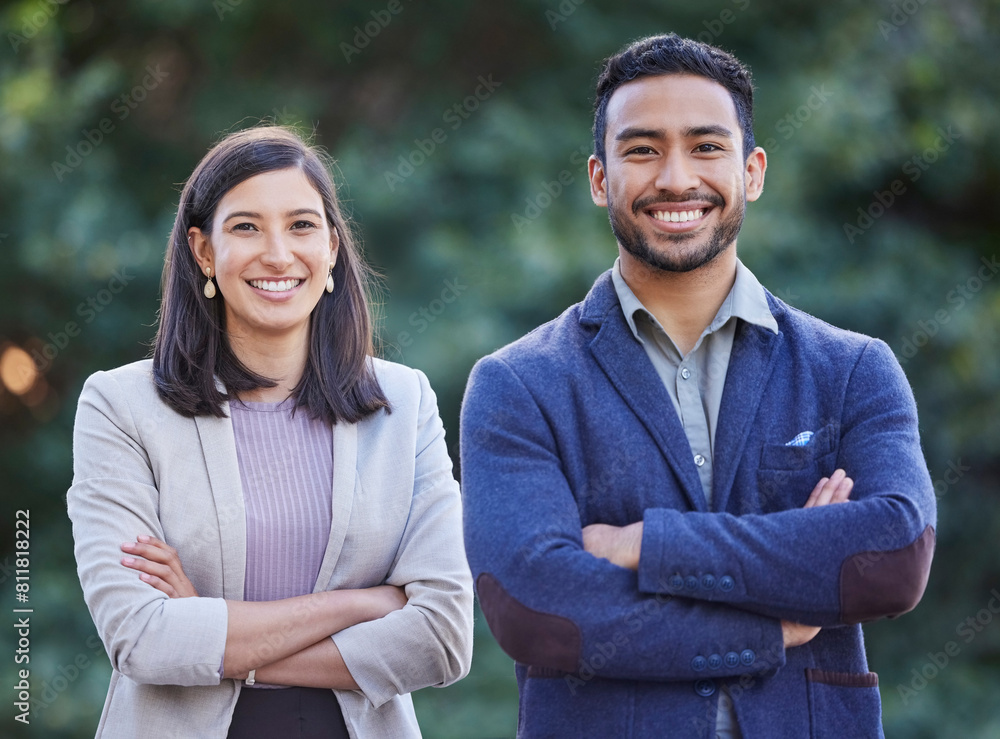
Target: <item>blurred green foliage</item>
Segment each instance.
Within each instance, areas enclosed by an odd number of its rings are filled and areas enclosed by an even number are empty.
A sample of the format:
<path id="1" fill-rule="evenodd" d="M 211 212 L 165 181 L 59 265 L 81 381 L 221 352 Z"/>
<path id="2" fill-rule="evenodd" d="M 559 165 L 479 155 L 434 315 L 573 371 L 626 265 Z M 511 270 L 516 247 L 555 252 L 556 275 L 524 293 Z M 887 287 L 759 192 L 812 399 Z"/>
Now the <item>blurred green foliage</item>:
<path id="1" fill-rule="evenodd" d="M 259 1 L 21 0 L 0 8 L 0 253 L 0 342 L 33 353 L 44 372 L 31 389 L 11 387 L 31 372 L 0 362 L 1 598 L 4 609 L 15 607 L 11 572 L 15 510 L 31 511 L 34 699 L 43 701 L 29 728 L 14 724 L 10 697 L 4 699 L 5 736 L 91 737 L 110 675 L 76 580 L 64 495 L 71 478 L 71 436 L 76 397 L 87 374 L 143 357 L 154 331 L 162 255 L 181 184 L 204 152 L 224 132 L 267 119 L 299 125 L 337 157 L 339 182 L 373 264 L 384 274 L 382 349 L 384 356 L 426 370 L 436 389 L 456 461 L 458 408 L 473 361 L 554 316 L 581 297 L 616 254 L 604 212 L 591 204 L 583 165 L 590 148 L 592 88 L 600 60 L 633 38 L 669 29 L 723 46 L 752 66 L 757 84 L 756 134 L 770 155 L 765 196 L 749 208 L 739 254 L 773 293 L 832 323 L 883 338 L 900 357 L 918 398 L 925 449 L 941 504 L 937 555 L 926 597 L 914 614 L 866 627 L 871 668 L 879 672 L 888 737 L 999 736 L 995 697 L 1000 681 L 1000 628 L 987 608 L 998 578 L 1000 393 L 998 226 L 1000 92 L 997 0 L 834 1 L 817 4 L 723 0 L 695 3 L 512 0 L 508 3 Z M 503 737 L 515 733 L 516 696 L 511 663 L 499 650 L 479 616 L 473 673 L 452 688 L 420 691 L 414 698 L 426 737 Z M 14 631 L 0 630 L 0 685 L 14 686 Z M 926 668 L 950 640 L 961 648 L 940 671 Z M 978 613 L 980 627 L 967 642 L 958 629 Z"/>

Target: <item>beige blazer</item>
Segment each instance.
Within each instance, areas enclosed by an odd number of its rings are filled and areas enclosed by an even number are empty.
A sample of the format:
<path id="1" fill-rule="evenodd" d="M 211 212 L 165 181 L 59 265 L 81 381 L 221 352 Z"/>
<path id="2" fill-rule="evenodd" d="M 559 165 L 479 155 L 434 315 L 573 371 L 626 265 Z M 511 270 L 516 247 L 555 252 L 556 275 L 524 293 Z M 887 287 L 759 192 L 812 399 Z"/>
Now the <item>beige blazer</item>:
<path id="1" fill-rule="evenodd" d="M 79 573 L 85 598 L 114 670 L 96 736 L 111 739 L 225 737 L 242 682 L 219 678 L 228 624 L 224 599 L 242 600 L 246 557 L 245 511 L 232 424 L 230 418 L 184 418 L 162 402 L 154 389 L 149 359 L 89 377 L 79 400 L 74 433 L 74 480 L 67 496 Z M 329 542 L 314 590 L 361 588 L 385 583 L 405 587 L 409 604 L 383 618 L 346 629 L 332 636 L 361 690 L 335 691 L 352 738 L 420 736 L 409 693 L 422 687 L 448 685 L 469 673 L 472 643 L 472 587 L 462 542 L 460 498 L 433 392 L 422 372 L 375 359 L 376 374 L 391 404 L 392 413 L 378 412 L 356 424 L 339 423 L 333 427 L 332 525 Z M 121 564 L 120 544 L 146 532 L 174 546 L 200 598 L 169 599 Z M 268 641 L 281 642 L 281 632 Z"/>

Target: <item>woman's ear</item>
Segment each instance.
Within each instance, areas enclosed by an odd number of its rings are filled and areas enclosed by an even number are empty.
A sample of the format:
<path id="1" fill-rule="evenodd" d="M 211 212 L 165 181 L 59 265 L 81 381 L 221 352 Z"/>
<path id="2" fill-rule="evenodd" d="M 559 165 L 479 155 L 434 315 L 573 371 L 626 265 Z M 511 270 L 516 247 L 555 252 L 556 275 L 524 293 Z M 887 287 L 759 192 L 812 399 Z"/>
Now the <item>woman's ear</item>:
<path id="1" fill-rule="evenodd" d="M 187 236 L 188 244 L 194 258 L 199 267 L 200 271 L 205 275 L 207 269 L 214 271 L 214 256 L 210 241 L 200 228 L 192 227 L 188 229 Z"/>
<path id="2" fill-rule="evenodd" d="M 330 241 L 331 247 L 331 266 L 336 264 L 339 248 L 340 239 L 338 230 L 335 228 L 331 228 L 331 237 Z"/>

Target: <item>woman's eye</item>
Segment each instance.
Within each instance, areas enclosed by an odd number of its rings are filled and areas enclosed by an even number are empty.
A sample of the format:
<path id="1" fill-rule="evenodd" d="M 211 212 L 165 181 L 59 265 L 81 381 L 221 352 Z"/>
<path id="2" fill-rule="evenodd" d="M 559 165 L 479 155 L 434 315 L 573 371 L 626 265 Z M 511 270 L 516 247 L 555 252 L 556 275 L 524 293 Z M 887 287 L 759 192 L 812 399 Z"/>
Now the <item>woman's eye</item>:
<path id="1" fill-rule="evenodd" d="M 256 227 L 252 223 L 248 223 L 239 223 L 233 226 L 231 230 L 234 231 L 248 231 L 256 230 Z"/>
<path id="2" fill-rule="evenodd" d="M 310 221 L 296 221 L 292 226 L 293 229 L 307 229 L 316 228 L 316 224 L 315 224 Z"/>

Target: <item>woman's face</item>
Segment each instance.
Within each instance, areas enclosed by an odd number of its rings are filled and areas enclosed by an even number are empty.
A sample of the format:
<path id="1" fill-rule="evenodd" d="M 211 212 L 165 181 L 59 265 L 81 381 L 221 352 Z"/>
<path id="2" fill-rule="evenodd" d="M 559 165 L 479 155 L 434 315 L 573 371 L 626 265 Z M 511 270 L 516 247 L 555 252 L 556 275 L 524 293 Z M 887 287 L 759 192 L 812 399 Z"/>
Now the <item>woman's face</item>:
<path id="1" fill-rule="evenodd" d="M 299 335 L 307 342 L 310 316 L 323 294 L 331 266 L 336 260 L 338 237 L 327 222 L 321 197 L 300 168 L 293 167 L 255 175 L 225 193 L 217 207 L 210 235 L 192 227 L 188 234 L 192 250 L 201 268 L 210 267 L 225 303 L 227 330 L 232 340 L 267 340 Z"/>

